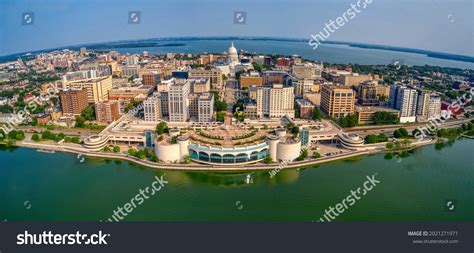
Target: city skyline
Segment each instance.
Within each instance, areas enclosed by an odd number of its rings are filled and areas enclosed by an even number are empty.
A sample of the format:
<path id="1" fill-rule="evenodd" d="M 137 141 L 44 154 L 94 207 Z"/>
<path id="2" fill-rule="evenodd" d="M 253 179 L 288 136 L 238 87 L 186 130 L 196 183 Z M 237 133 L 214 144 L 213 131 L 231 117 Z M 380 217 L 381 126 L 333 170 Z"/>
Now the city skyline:
<path id="1" fill-rule="evenodd" d="M 320 1 L 316 3 L 303 0 L 289 6 L 287 1 L 278 1 L 274 2 L 262 1 L 255 3 L 247 1 L 234 1 L 223 3 L 216 1 L 162 1 L 158 3 L 150 1 L 127 2 L 119 0 L 107 4 L 88 1 L 80 2 L 50 0 L 40 3 L 21 3 L 13 1 L 4 1 L 0 4 L 2 8 L 2 22 L 0 56 L 51 48 L 110 41 L 170 37 L 195 36 L 266 36 L 310 39 L 310 35 L 319 32 L 327 21 L 333 20 L 357 1 Z M 332 34 L 330 40 L 337 41 L 345 41 L 412 48 L 474 56 L 473 37 L 472 2 L 463 0 L 447 3 L 431 0 L 403 1 L 395 3 L 384 1 L 375 1 L 348 24 Z M 233 11 L 245 11 L 247 15 L 246 24 L 233 24 Z M 129 11 L 141 11 L 140 24 L 127 24 L 127 16 Z M 21 15 L 27 12 L 34 12 L 34 23 L 30 25 L 21 25 Z M 281 13 L 282 8 L 287 12 Z"/>

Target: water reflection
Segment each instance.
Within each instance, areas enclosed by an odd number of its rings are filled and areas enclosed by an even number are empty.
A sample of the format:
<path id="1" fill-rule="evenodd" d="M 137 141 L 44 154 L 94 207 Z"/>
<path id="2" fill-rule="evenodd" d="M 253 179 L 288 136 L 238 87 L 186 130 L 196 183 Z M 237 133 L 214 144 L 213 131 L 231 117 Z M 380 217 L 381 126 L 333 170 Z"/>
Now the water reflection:
<path id="1" fill-rule="evenodd" d="M 186 175 L 191 181 L 211 186 L 240 187 L 251 187 L 252 185 L 275 184 L 288 184 L 293 183 L 298 181 L 299 177 L 299 171 L 295 169 L 290 169 L 284 170 L 278 172 L 275 176 L 271 177 L 267 171 L 251 172 L 241 172 L 243 173 L 235 172 L 230 173 L 222 172 L 174 172 L 177 173 L 182 173 Z"/>
<path id="2" fill-rule="evenodd" d="M 0 143 L 0 151 L 5 151 L 12 152 L 16 150 L 17 148 L 18 150 L 18 147 L 10 145 L 8 143 L 6 144 Z"/>
<path id="3" fill-rule="evenodd" d="M 456 141 L 452 139 L 444 142 L 439 142 L 435 144 L 435 150 L 439 150 L 438 151 L 443 149 L 447 147 L 452 147 L 455 142 Z"/>

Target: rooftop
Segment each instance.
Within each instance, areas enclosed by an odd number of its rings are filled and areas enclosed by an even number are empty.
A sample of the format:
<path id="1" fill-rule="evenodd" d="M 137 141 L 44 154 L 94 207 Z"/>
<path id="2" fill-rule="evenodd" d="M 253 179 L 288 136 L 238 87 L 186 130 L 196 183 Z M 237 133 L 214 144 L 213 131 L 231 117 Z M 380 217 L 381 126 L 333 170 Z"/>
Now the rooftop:
<path id="1" fill-rule="evenodd" d="M 379 106 L 356 106 L 356 111 L 361 112 L 395 112 L 399 112 L 399 111 L 392 108 L 385 107 Z"/>

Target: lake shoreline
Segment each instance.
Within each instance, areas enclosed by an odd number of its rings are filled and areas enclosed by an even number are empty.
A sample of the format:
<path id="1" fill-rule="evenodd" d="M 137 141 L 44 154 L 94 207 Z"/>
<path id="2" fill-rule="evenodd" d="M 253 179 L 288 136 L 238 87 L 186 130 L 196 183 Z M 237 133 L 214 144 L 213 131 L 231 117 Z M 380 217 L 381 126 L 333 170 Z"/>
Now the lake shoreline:
<path id="1" fill-rule="evenodd" d="M 115 159 L 127 161 L 152 169 L 163 170 L 181 171 L 226 172 L 259 171 L 265 171 L 291 169 L 297 169 L 319 164 L 351 158 L 365 155 L 389 153 L 393 152 L 397 152 L 400 150 L 388 150 L 384 149 L 380 150 L 375 149 L 371 150 L 351 151 L 353 152 L 337 155 L 324 157 L 316 159 L 311 159 L 304 161 L 288 163 L 281 167 L 280 163 L 268 164 L 252 164 L 252 166 L 214 166 L 195 163 L 191 164 L 161 164 L 152 162 L 137 158 L 133 156 L 123 154 L 90 152 L 85 150 L 80 150 L 76 148 L 54 145 L 26 142 L 18 142 L 13 146 L 33 149 L 35 149 L 39 152 L 43 152 L 47 151 L 47 153 L 60 152 L 69 153 L 77 155 L 78 159 L 82 157 L 91 157 L 109 159 Z M 425 146 L 436 144 L 439 139 L 434 139 L 418 143 L 417 143 L 403 150 L 404 151 L 414 149 Z"/>

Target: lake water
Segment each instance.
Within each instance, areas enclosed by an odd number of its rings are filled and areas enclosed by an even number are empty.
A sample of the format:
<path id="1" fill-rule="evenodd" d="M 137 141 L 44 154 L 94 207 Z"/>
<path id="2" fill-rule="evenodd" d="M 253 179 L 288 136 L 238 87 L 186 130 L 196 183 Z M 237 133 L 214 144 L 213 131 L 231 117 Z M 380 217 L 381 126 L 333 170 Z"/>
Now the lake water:
<path id="1" fill-rule="evenodd" d="M 415 65 L 432 65 L 437 66 L 474 69 L 474 63 L 432 58 L 425 55 L 383 50 L 357 48 L 346 45 L 326 44 L 322 44 L 315 51 L 305 42 L 272 41 L 252 40 L 233 40 L 235 45 L 238 50 L 243 49 L 252 52 L 256 52 L 264 54 L 277 54 L 290 55 L 297 54 L 308 59 L 341 64 L 353 63 L 362 64 L 389 64 L 399 60 L 402 64 Z M 157 42 L 160 44 L 179 43 L 186 44 L 184 46 L 129 48 L 110 49 L 123 53 L 141 53 L 144 51 L 154 54 L 175 53 L 201 53 L 205 52 L 212 53 L 223 53 L 230 47 L 231 40 L 152 40 L 152 42 Z M 136 42 L 151 42 L 148 40 Z"/>
<path id="2" fill-rule="evenodd" d="M 131 200 L 140 190 L 152 185 L 155 176 L 163 175 L 168 184 L 153 196 L 146 200 L 126 217 L 124 221 L 308 221 L 320 219 L 327 207 L 334 206 L 363 184 L 368 176 L 377 173 L 376 179 L 381 182 L 335 220 L 338 221 L 474 221 L 474 160 L 473 155 L 474 141 L 465 139 L 443 147 L 432 145 L 414 150 L 407 156 L 390 158 L 383 154 L 373 155 L 347 161 L 337 161 L 299 170 L 283 170 L 273 178 L 266 172 L 250 173 L 251 179 L 247 180 L 247 174 L 183 172 L 179 171 L 160 171 L 139 166 L 122 161 L 87 158 L 82 163 L 75 155 L 66 153 L 40 153 L 35 150 L 22 148 L 0 151 L 0 221 L 89 221 L 105 220 L 113 214 L 113 210 Z M 450 211 L 446 206 L 447 201 L 454 203 L 454 210 Z"/>

